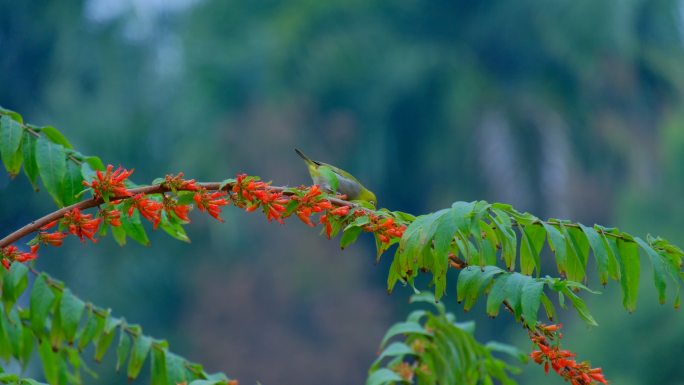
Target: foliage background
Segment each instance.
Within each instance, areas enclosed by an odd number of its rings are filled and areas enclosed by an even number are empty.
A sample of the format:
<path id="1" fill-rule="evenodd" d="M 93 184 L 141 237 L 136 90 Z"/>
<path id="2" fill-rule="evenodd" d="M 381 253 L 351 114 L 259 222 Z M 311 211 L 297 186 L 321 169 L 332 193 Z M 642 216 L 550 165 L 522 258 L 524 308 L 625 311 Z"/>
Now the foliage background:
<path id="1" fill-rule="evenodd" d="M 82 152 L 100 155 L 104 161 L 136 168 L 134 179 L 140 183 L 177 170 L 201 180 L 219 180 L 241 171 L 272 178 L 277 185 L 308 183 L 306 170 L 291 149 L 298 146 L 310 155 L 352 171 L 378 194 L 381 206 L 416 213 L 432 212 L 457 200 L 503 201 L 539 215 L 610 225 L 641 235 L 652 232 L 683 246 L 684 202 L 684 66 L 684 8 L 680 0 L 601 2 L 585 0 L 542 2 L 351 1 L 227 2 L 214 0 L 134 1 L 101 0 L 49 2 L 0 0 L 0 105 L 21 112 L 30 123 L 56 125 Z M 38 265 L 68 283 L 77 294 L 143 326 L 149 334 L 170 339 L 172 350 L 250 383 L 361 383 L 386 327 L 405 316 L 410 289 L 397 290 L 390 298 L 383 292 L 388 260 L 374 266 L 371 240 L 344 251 L 302 225 L 280 226 L 229 208 L 223 226 L 199 216 L 189 230 L 193 243 L 186 245 L 154 233 L 151 248 L 134 245 L 121 249 L 110 240 L 86 247 L 73 240 L 62 250 L 43 253 Z M 622 308 L 615 286 L 588 302 L 600 326 L 588 331 L 571 311 L 564 318 L 568 346 L 604 369 L 607 377 L 618 384 L 666 383 L 684 384 L 677 358 L 684 354 L 682 314 L 655 304 L 650 282 L 645 281 L 638 311 L 629 317 Z M 51 209 L 47 194 L 29 194 L 30 186 L 21 177 L 12 183 L 4 175 L 0 181 L 1 230 L 4 234 Z M 524 333 L 507 315 L 490 321 L 479 307 L 466 316 L 478 319 L 478 339 L 512 341 L 528 347 Z M 538 367 L 526 368 L 520 383 L 557 383 L 555 378 L 544 379 Z M 106 372 L 114 365 L 102 365 L 99 384 L 119 383 L 123 376 Z M 454 279 L 447 305 L 456 312 Z"/>

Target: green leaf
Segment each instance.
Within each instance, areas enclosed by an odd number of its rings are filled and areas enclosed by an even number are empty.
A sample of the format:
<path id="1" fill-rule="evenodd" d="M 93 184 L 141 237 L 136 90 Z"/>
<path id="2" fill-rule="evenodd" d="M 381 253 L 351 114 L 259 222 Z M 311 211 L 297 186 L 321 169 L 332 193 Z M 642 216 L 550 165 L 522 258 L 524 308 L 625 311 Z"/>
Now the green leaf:
<path id="1" fill-rule="evenodd" d="M 563 295 L 564 294 L 568 297 L 580 316 L 585 322 L 591 326 L 599 326 L 595 320 L 591 315 L 587 307 L 583 301 L 574 293 L 566 286 L 562 291 Z"/>
<path id="2" fill-rule="evenodd" d="M 152 341 L 150 337 L 143 335 L 139 335 L 134 338 L 133 348 L 132 348 L 128 366 L 127 375 L 129 380 L 135 379 L 138 375 L 148 354 L 150 350 L 151 344 Z"/>
<path id="3" fill-rule="evenodd" d="M 189 243 L 190 240 L 180 222 L 174 218 L 170 218 L 168 214 L 165 210 L 162 210 L 161 216 L 160 227 L 168 234 L 174 238 L 181 241 Z"/>
<path id="4" fill-rule="evenodd" d="M 621 273 L 621 277 L 620 281 L 623 294 L 623 305 L 629 312 L 633 312 L 636 308 L 637 297 L 640 273 L 640 262 L 639 258 L 638 247 L 636 243 L 632 241 L 628 241 L 621 238 L 617 240 L 617 242 L 620 257 L 619 260 Z"/>
<path id="5" fill-rule="evenodd" d="M 5 115 L 0 118 L 0 155 L 7 170 L 12 177 L 16 176 L 20 170 L 23 158 L 20 150 L 23 134 L 23 130 L 20 123 L 12 119 L 9 116 Z"/>
<path id="6" fill-rule="evenodd" d="M 89 306 L 87 310 L 85 325 L 78 339 L 77 349 L 81 353 L 85 348 L 95 337 L 101 333 L 104 328 L 104 318 L 98 316 L 94 313 L 93 308 Z"/>
<path id="7" fill-rule="evenodd" d="M 8 315 L 8 319 L 5 325 L 6 332 L 12 349 L 12 354 L 15 358 L 19 359 L 21 357 L 22 349 L 22 326 L 20 317 L 19 317 L 17 309 L 12 309 Z"/>
<path id="8" fill-rule="evenodd" d="M 157 348 L 156 346 L 151 349 L 151 356 L 150 354 L 151 364 L 150 366 L 151 370 L 151 381 L 150 381 L 152 385 L 165 385 L 169 384 L 167 372 L 166 361 L 166 348 Z"/>
<path id="9" fill-rule="evenodd" d="M 22 123 L 24 122 L 22 116 L 18 113 L 12 110 L 7 109 L 1 106 L 0 107 L 0 114 L 10 116 L 12 119 Z"/>
<path id="10" fill-rule="evenodd" d="M 370 218 L 367 216 L 360 216 L 346 226 L 344 229 L 345 232 L 350 229 L 354 227 L 361 227 L 369 223 L 370 223 Z M 296 200 L 295 203 L 297 203 Z"/>
<path id="11" fill-rule="evenodd" d="M 343 249 L 355 242 L 358 237 L 361 233 L 363 228 L 359 227 L 353 227 L 349 229 L 345 229 L 345 230 L 340 240 L 340 245 L 341 249 Z"/>
<path id="12" fill-rule="evenodd" d="M 49 328 L 49 339 L 53 350 L 56 351 L 60 349 L 62 342 L 63 337 L 61 315 L 60 306 L 62 298 L 62 292 L 58 291 L 54 291 L 56 296 L 52 311 L 53 315 L 51 324 Z"/>
<path id="13" fill-rule="evenodd" d="M 101 334 L 100 332 L 96 337 L 96 341 L 95 344 L 96 348 L 94 357 L 95 361 L 100 362 L 110 346 L 113 340 L 115 333 L 116 327 L 120 324 L 120 320 L 112 317 L 107 314 L 104 323 L 104 327 Z"/>
<path id="14" fill-rule="evenodd" d="M 43 367 L 43 371 L 45 378 L 49 384 L 54 385 L 59 384 L 59 371 L 60 367 L 59 362 L 60 362 L 59 353 L 53 351 L 49 342 L 44 340 L 41 342 L 39 342 L 39 350 L 40 360 Z"/>
<path id="15" fill-rule="evenodd" d="M 521 298 L 522 312 L 525 324 L 529 327 L 535 327 L 537 320 L 537 316 L 542 299 L 544 282 L 531 279 L 524 284 L 522 291 Z"/>
<path id="16" fill-rule="evenodd" d="M 81 166 L 80 166 L 73 162 L 66 162 L 66 170 L 62 184 L 62 201 L 65 206 L 70 205 L 79 201 L 78 196 L 85 188 L 82 182 L 83 180 L 81 172 Z"/>
<path id="17" fill-rule="evenodd" d="M 608 268 L 608 253 L 607 246 L 603 241 L 601 237 L 595 229 L 579 224 L 579 225 L 586 236 L 593 252 L 594 257 L 595 257 L 599 274 L 599 278 L 602 284 L 606 286 L 609 277 Z"/>
<path id="18" fill-rule="evenodd" d="M 514 346 L 497 342 L 488 342 L 485 346 L 489 351 L 500 352 L 508 355 L 516 359 L 522 363 L 526 363 L 528 360 L 528 355 L 516 347 Z"/>
<path id="19" fill-rule="evenodd" d="M 542 294 L 541 298 L 541 302 L 544 307 L 545 312 L 549 320 L 552 321 L 556 319 L 556 315 L 555 308 L 553 304 L 548 297 L 544 294 Z"/>
<path id="20" fill-rule="evenodd" d="M 503 301 L 507 301 L 508 305 L 513 309 L 516 318 L 519 318 L 522 313 L 521 298 L 523 287 L 534 278 L 517 273 L 508 273 L 497 278 L 491 288 L 488 298 L 486 307 L 488 316 L 494 317 L 498 315 L 499 309 Z"/>
<path id="21" fill-rule="evenodd" d="M 112 226 L 111 228 L 112 234 L 115 240 L 119 245 L 120 246 L 124 246 L 126 243 L 126 231 L 123 227 L 123 219 L 122 222 L 122 226 Z M 122 219 L 125 214 L 124 214 L 121 215 Z"/>
<path id="22" fill-rule="evenodd" d="M 51 126 L 45 126 L 41 128 L 41 133 L 46 137 L 52 142 L 60 145 L 68 149 L 73 149 L 73 147 L 60 131 L 55 128 Z"/>
<path id="23" fill-rule="evenodd" d="M 145 246 L 149 245 L 149 240 L 142 224 L 140 218 L 138 211 L 134 211 L 132 216 L 128 217 L 127 213 L 122 213 L 121 218 L 122 227 L 125 231 L 127 235 L 134 240 Z"/>
<path id="24" fill-rule="evenodd" d="M 380 367 L 382 360 L 387 357 L 393 357 L 409 355 L 416 354 L 409 346 L 402 342 L 394 342 L 385 349 L 381 353 L 371 366 L 370 370 L 373 371 Z"/>
<path id="25" fill-rule="evenodd" d="M 73 294 L 69 289 L 65 289 L 63 293 L 60 305 L 60 314 L 64 336 L 69 344 L 73 344 L 76 334 L 77 329 L 80 323 L 85 307 L 85 303 L 79 298 L 73 295 Z"/>
<path id="26" fill-rule="evenodd" d="M 666 301 L 666 289 L 667 285 L 666 278 L 669 269 L 668 264 L 661 255 L 656 252 L 653 248 L 639 237 L 635 237 L 634 239 L 650 259 L 653 266 L 654 282 L 659 295 L 659 302 L 663 305 Z M 675 285 L 677 285 L 677 293 L 679 290 L 679 280 L 674 280 Z"/>
<path id="27" fill-rule="evenodd" d="M 517 252 L 517 238 L 512 226 L 510 218 L 507 214 L 499 209 L 493 208 L 492 210 L 497 216 L 489 216 L 496 225 L 496 233 L 502 245 L 502 256 L 508 270 L 513 271 L 515 267 Z"/>
<path id="28" fill-rule="evenodd" d="M 520 259 L 521 259 L 521 272 L 526 275 L 531 275 L 536 268 L 538 277 L 541 267 L 540 264 L 540 254 L 546 238 L 546 232 L 543 226 L 530 224 L 524 226 L 521 232 Z"/>
<path id="29" fill-rule="evenodd" d="M 599 232 L 603 242 L 605 248 L 608 253 L 608 257 L 607 268 L 609 277 L 614 280 L 619 281 L 621 276 L 620 265 L 618 261 L 619 257 L 619 252 L 617 244 L 617 238 L 607 236 L 612 232 L 605 229 L 598 225 L 595 225 L 595 229 Z M 617 233 L 617 230 L 612 230 L 616 233 Z"/>
<path id="30" fill-rule="evenodd" d="M 95 156 L 90 156 L 85 158 L 85 162 L 90 165 L 91 169 L 96 170 L 104 171 L 105 167 L 102 161 L 99 157 Z"/>
<path id="31" fill-rule="evenodd" d="M 547 233 L 549 245 L 552 251 L 555 255 L 556 262 L 558 270 L 561 275 L 567 275 L 567 255 L 566 242 L 561 232 L 552 225 L 542 221 L 542 223 Z"/>
<path id="32" fill-rule="evenodd" d="M 480 237 L 484 237 L 481 248 L 481 252 L 482 256 L 481 263 L 484 265 L 496 265 L 497 261 L 497 251 L 501 246 L 495 231 L 490 224 L 482 220 L 479 221 L 480 227 Z"/>
<path id="33" fill-rule="evenodd" d="M 45 322 L 48 317 L 50 310 L 54 303 L 56 297 L 52 289 L 49 285 L 47 276 L 42 272 L 35 280 L 31 292 L 29 307 L 30 311 L 30 318 L 31 326 L 37 336 L 39 337 L 45 334 Z"/>
<path id="34" fill-rule="evenodd" d="M 399 255 L 399 249 L 397 249 L 394 256 L 393 260 L 390 266 L 387 281 L 387 292 L 390 293 L 392 292 L 394 287 L 399 280 L 404 284 L 404 279 L 401 271 L 400 270 L 398 253 Z"/>
<path id="35" fill-rule="evenodd" d="M 191 381 L 189 385 L 221 385 L 225 384 L 225 380 L 206 380 L 201 379 L 197 380 Z"/>
<path id="36" fill-rule="evenodd" d="M 126 326 L 125 322 L 122 322 L 119 329 L 119 340 L 116 352 L 117 359 L 116 364 L 116 371 L 118 372 L 125 362 L 131 350 L 132 343 L 131 338 L 126 330 L 125 331 Z"/>
<path id="37" fill-rule="evenodd" d="M 186 361 L 181 357 L 173 353 L 164 350 L 166 364 L 168 383 L 173 384 L 177 384 L 188 381 L 186 374 L 185 363 Z"/>
<path id="38" fill-rule="evenodd" d="M 11 326 L 7 323 L 9 322 L 6 318 L 6 312 L 2 311 L 0 314 L 0 359 L 3 359 L 5 361 L 9 361 L 12 356 L 12 350 L 7 329 Z M 2 367 L 0 365 L 0 370 Z"/>
<path id="39" fill-rule="evenodd" d="M 459 273 L 457 284 L 457 300 L 459 303 L 465 300 L 464 305 L 464 310 L 466 311 L 470 310 L 484 290 L 489 286 L 495 276 L 505 272 L 497 266 L 486 266 L 482 268 L 474 266 L 468 266 Z"/>
<path id="40" fill-rule="evenodd" d="M 409 334 L 432 335 L 424 327 L 419 324 L 415 322 L 401 322 L 393 325 L 386 333 L 381 342 L 380 346 L 381 350 L 392 337 L 402 334 Z"/>
<path id="41" fill-rule="evenodd" d="M 85 162 L 81 164 L 81 173 L 82 179 L 88 182 L 90 182 L 97 178 L 97 175 L 95 170 L 90 163 Z"/>
<path id="42" fill-rule="evenodd" d="M 27 131 L 24 131 L 23 137 L 22 150 L 24 172 L 35 190 L 38 191 L 37 183 L 37 179 L 39 172 L 36 157 L 36 148 L 37 138 Z"/>
<path id="43" fill-rule="evenodd" d="M 579 229 L 574 227 L 569 227 L 561 224 L 560 227 L 562 233 L 566 240 L 568 253 L 567 264 L 568 262 L 567 278 L 571 281 L 580 282 L 584 279 L 586 271 L 586 265 L 588 257 L 589 245 L 586 235 Z"/>
<path id="44" fill-rule="evenodd" d="M 32 354 L 35 341 L 33 333 L 28 327 L 22 325 L 21 330 L 22 337 L 20 357 L 19 357 L 21 365 L 23 370 L 25 370 L 27 366 Z"/>
<path id="45" fill-rule="evenodd" d="M 504 274 L 496 279 L 489 292 L 488 295 L 486 307 L 486 312 L 488 316 L 492 317 L 496 317 L 499 312 L 500 306 L 507 296 L 505 289 L 506 287 L 506 282 L 510 279 L 511 275 L 509 274 Z"/>
<path id="46" fill-rule="evenodd" d="M 393 371 L 389 369 L 385 368 L 380 369 L 370 374 L 366 381 L 366 385 L 377 385 L 394 384 L 398 382 L 405 383 L 409 382 L 403 379 L 403 378 Z"/>
<path id="47" fill-rule="evenodd" d="M 2 296 L 6 311 L 9 312 L 10 309 L 18 299 L 26 288 L 28 283 L 27 275 L 28 269 L 25 264 L 16 262 L 11 264 L 9 272 L 4 277 L 2 284 Z"/>
<path id="48" fill-rule="evenodd" d="M 66 171 L 66 155 L 64 149 L 61 145 L 52 143 L 42 136 L 37 140 L 36 147 L 36 159 L 41 179 L 46 189 L 51 195 L 58 205 L 63 206 L 62 197 L 62 184 Z"/>

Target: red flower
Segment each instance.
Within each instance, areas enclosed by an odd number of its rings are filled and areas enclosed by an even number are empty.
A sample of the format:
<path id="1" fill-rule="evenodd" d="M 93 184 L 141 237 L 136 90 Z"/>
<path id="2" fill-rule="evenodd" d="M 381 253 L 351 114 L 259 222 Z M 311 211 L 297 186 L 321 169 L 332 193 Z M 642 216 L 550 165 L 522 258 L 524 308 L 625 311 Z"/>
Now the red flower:
<path id="1" fill-rule="evenodd" d="M 101 210 L 101 216 L 106 220 L 104 221 L 114 227 L 116 227 L 121 226 L 120 213 L 119 211 L 115 209 L 110 209 L 112 210 Z"/>
<path id="2" fill-rule="evenodd" d="M 328 239 L 332 238 L 331 237 L 332 230 L 332 226 L 328 219 L 327 215 L 322 215 L 320 218 L 320 222 L 323 224 L 325 224 L 325 232 Z"/>
<path id="3" fill-rule="evenodd" d="M 283 222 L 283 215 L 290 200 L 281 191 L 271 188 L 268 183 L 260 181 L 254 177 L 249 177 L 245 174 L 238 174 L 232 188 L 233 196 L 237 206 L 244 207 L 247 212 L 251 212 L 260 207 L 266 215 L 269 222 L 275 220 L 282 224 Z"/>
<path id="4" fill-rule="evenodd" d="M 182 190 L 192 191 L 196 191 L 200 188 L 196 185 L 196 181 L 193 179 L 187 180 L 183 179 L 184 174 L 181 172 L 175 176 L 167 175 L 163 184 L 168 188 L 173 191 Z"/>
<path id="5" fill-rule="evenodd" d="M 316 225 L 309 219 L 313 213 L 320 213 L 333 208 L 333 206 L 331 202 L 321 196 L 322 192 L 318 185 L 312 185 L 304 195 L 300 196 L 295 195 L 291 197 L 291 200 L 298 201 L 298 205 L 294 212 L 302 222 L 312 227 Z"/>
<path id="6" fill-rule="evenodd" d="M 52 246 L 58 247 L 63 244 L 63 239 L 69 234 L 58 231 L 50 233 L 44 232 L 40 232 L 38 236 L 39 241 L 44 244 L 48 244 Z"/>
<path id="7" fill-rule="evenodd" d="M 107 200 L 110 196 L 121 197 L 127 197 L 133 195 L 125 186 L 124 182 L 133 172 L 133 170 L 128 171 L 119 166 L 114 172 L 111 164 L 107 166 L 104 174 L 99 170 L 96 171 L 96 179 L 94 179 L 89 182 L 83 181 L 83 185 L 91 188 L 95 197 Z"/>
<path id="8" fill-rule="evenodd" d="M 201 189 L 197 192 L 196 192 L 193 198 L 198 209 L 202 212 L 206 211 L 218 221 L 223 222 L 223 220 L 220 216 L 221 212 L 221 207 L 229 204 L 230 202 L 223 197 L 228 194 L 224 191 L 217 191 L 210 193 L 203 189 Z"/>
<path id="9" fill-rule="evenodd" d="M 37 251 L 40 246 L 36 244 L 30 247 L 30 252 L 21 252 L 16 246 L 12 245 L 0 249 L 0 257 L 2 265 L 9 271 L 11 264 L 15 261 L 23 263 L 37 258 Z"/>
<path id="10" fill-rule="evenodd" d="M 604 384 L 608 384 L 603 375 L 601 368 L 591 368 L 588 362 L 578 362 L 570 358 L 576 355 L 568 350 L 561 350 L 557 341 L 562 338 L 562 334 L 558 331 L 563 325 L 550 325 L 538 324 L 535 329 L 529 331 L 530 338 L 539 349 L 532 352 L 530 356 L 538 365 L 543 363 L 545 372 L 548 374 L 549 366 L 551 366 L 557 374 L 567 381 L 574 385 L 589 385 L 598 382 Z"/>
<path id="11" fill-rule="evenodd" d="M 147 198 L 144 194 L 140 193 L 135 195 L 132 199 L 132 204 L 128 210 L 128 216 L 133 215 L 134 210 L 137 209 L 144 218 L 153 223 L 153 227 L 156 229 L 158 225 L 161 220 L 161 211 L 163 207 L 162 203 Z"/>
<path id="12" fill-rule="evenodd" d="M 340 206 L 331 211 L 330 214 L 338 216 L 347 216 L 350 210 L 350 206 Z"/>
<path id="13" fill-rule="evenodd" d="M 63 224 L 67 226 L 69 232 L 74 235 L 78 236 L 84 242 L 84 237 L 89 239 L 94 242 L 98 241 L 94 237 L 94 236 L 103 218 L 92 218 L 92 214 L 82 214 L 78 208 L 75 208 L 65 214 L 63 220 Z"/>

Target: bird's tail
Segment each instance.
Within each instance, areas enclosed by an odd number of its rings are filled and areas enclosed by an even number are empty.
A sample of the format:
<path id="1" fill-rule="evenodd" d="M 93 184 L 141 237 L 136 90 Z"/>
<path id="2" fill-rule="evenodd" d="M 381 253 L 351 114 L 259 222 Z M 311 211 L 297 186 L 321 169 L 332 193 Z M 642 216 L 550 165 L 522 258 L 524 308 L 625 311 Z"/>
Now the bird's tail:
<path id="1" fill-rule="evenodd" d="M 309 165 L 314 166 L 318 164 L 318 162 L 314 161 L 307 156 L 302 152 L 299 149 L 295 148 L 295 152 Z"/>

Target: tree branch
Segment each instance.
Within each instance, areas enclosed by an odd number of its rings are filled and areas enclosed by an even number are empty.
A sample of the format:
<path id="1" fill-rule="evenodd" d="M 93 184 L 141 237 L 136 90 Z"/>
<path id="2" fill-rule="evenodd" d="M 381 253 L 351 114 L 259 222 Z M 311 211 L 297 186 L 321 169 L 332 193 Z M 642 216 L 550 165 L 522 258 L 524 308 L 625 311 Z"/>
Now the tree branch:
<path id="1" fill-rule="evenodd" d="M 32 233 L 37 231 L 42 227 L 54 221 L 62 218 L 68 212 L 76 208 L 83 210 L 99 206 L 105 202 L 101 199 L 91 198 L 59 209 L 31 222 L 8 235 L 0 240 L 0 248 L 5 247 Z M 129 189 L 130 193 L 134 195 L 141 194 L 163 194 L 172 190 L 163 184 L 147 186 Z M 221 189 L 222 182 L 204 182 L 196 185 L 209 191 L 228 190 L 233 187 L 233 183 L 225 184 Z M 349 206 L 355 208 L 363 208 L 352 202 L 337 198 L 329 198 L 325 198 L 335 206 Z M 292 193 L 286 191 L 287 187 L 269 186 L 268 188 L 273 191 L 283 192 L 284 195 L 292 195 Z M 116 200 L 130 198 L 129 196 L 114 196 L 109 199 Z M 193 191 L 188 189 L 178 189 L 175 191 Z"/>

